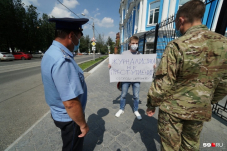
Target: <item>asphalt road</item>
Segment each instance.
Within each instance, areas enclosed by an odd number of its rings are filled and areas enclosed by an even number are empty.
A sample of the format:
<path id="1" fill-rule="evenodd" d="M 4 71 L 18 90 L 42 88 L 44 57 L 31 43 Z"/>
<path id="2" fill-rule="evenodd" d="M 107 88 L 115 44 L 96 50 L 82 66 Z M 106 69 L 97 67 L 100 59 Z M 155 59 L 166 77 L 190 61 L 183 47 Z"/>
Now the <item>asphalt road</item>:
<path id="1" fill-rule="evenodd" d="M 34 59 L 30 60 L 20 60 L 8 61 L 0 62 L 0 123 L 0 151 L 4 150 L 29 128 L 47 112 L 49 111 L 49 107 L 47 105 L 45 101 L 43 87 L 41 79 L 40 68 L 40 63 L 41 59 Z M 87 60 L 90 60 L 94 57 L 91 55 L 89 56 L 76 56 L 75 59 L 77 63 L 83 62 Z M 95 57 L 99 57 L 98 55 Z"/>

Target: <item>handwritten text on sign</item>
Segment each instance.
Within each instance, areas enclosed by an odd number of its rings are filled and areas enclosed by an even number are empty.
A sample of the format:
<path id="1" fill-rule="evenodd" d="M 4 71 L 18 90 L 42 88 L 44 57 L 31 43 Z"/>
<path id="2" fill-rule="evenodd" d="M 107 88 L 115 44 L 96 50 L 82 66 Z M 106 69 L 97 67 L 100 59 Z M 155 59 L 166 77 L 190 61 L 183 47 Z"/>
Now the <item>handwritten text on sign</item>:
<path id="1" fill-rule="evenodd" d="M 109 63 L 111 66 L 111 67 L 109 71 L 110 77 L 110 82 L 150 82 L 152 81 L 153 71 L 154 73 L 153 65 L 156 64 L 156 54 L 148 54 L 142 55 L 144 54 L 134 55 L 116 55 L 110 54 L 109 57 Z"/>

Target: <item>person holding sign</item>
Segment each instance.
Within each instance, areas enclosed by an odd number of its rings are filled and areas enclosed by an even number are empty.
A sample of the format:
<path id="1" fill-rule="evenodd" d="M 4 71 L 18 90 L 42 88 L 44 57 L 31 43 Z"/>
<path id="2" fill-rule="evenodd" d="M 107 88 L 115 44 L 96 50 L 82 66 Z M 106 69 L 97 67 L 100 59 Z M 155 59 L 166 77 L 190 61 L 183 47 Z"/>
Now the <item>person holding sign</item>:
<path id="1" fill-rule="evenodd" d="M 120 102 L 120 109 L 115 115 L 116 117 L 120 117 L 120 115 L 124 113 L 125 103 L 126 99 L 126 95 L 128 92 L 128 88 L 132 85 L 133 94 L 134 104 L 134 113 L 138 120 L 141 120 L 142 118 L 139 112 L 138 113 L 139 98 L 140 86 L 140 82 L 122 82 L 122 88 Z M 140 54 L 137 51 L 139 38 L 136 36 L 132 36 L 129 41 L 130 50 L 126 51 L 123 52 L 122 55 L 133 55 Z M 111 66 L 109 63 L 108 67 L 111 68 Z"/>
<path id="2" fill-rule="evenodd" d="M 227 41 L 226 37 L 208 30 L 206 26 L 201 23 L 205 10 L 205 4 L 199 0 L 191 0 L 180 7 L 176 15 L 175 23 L 176 27 L 176 33 L 179 38 L 168 43 L 163 54 L 161 62 L 156 72 L 155 78 L 148 92 L 147 99 L 147 116 L 153 116 L 155 112 L 155 107 L 159 106 L 158 125 L 158 130 L 161 140 L 161 150 L 175 151 L 182 150 L 191 150 L 196 151 L 200 150 L 200 134 L 202 130 L 204 121 L 210 121 L 212 113 L 211 104 L 214 104 L 221 100 L 226 96 L 227 92 Z"/>

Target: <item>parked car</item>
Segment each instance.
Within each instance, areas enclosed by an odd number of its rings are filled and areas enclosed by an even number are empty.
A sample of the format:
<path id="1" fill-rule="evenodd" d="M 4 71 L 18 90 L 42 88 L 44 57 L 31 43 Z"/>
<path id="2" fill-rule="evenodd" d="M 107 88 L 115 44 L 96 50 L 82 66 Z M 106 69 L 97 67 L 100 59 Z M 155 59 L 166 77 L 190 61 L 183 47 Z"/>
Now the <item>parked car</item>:
<path id="1" fill-rule="evenodd" d="M 89 54 L 85 52 L 81 53 L 84 55 L 88 55 Z"/>
<path id="2" fill-rule="evenodd" d="M 23 60 L 28 59 L 29 60 L 33 57 L 31 56 L 33 55 L 22 52 L 15 52 L 17 53 L 13 53 L 13 54 L 15 58 L 15 59 L 19 59 Z"/>
<path id="3" fill-rule="evenodd" d="M 44 54 L 41 52 L 34 52 L 36 53 L 32 53 L 32 57 L 37 58 L 42 58 Z"/>
<path id="4" fill-rule="evenodd" d="M 7 52 L 0 52 L 0 61 L 5 60 L 14 60 L 15 59 L 13 55 L 11 53 Z"/>

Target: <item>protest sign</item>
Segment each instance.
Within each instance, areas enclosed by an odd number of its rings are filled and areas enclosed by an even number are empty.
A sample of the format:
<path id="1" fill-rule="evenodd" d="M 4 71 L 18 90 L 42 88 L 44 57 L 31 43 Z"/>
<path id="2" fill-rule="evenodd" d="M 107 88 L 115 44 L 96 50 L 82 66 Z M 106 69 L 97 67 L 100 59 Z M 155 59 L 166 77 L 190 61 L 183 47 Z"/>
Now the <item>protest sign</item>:
<path id="1" fill-rule="evenodd" d="M 109 57 L 109 63 L 111 66 L 110 70 L 109 71 L 110 78 L 110 82 L 151 82 L 152 80 L 154 70 L 153 67 L 155 63 L 156 65 L 156 54 L 149 54 L 129 55 L 118 55 L 110 54 Z"/>

